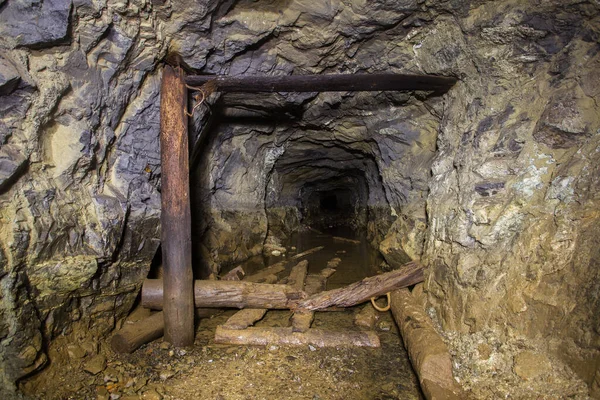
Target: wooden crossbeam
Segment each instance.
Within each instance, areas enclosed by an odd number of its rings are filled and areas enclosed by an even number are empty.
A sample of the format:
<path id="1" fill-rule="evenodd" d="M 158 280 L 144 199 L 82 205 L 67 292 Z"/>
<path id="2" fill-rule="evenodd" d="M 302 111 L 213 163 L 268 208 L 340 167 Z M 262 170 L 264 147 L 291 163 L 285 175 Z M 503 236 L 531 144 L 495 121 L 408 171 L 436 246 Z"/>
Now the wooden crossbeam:
<path id="1" fill-rule="evenodd" d="M 386 73 L 382 74 L 345 74 L 311 75 L 261 76 L 234 76 L 196 75 L 186 76 L 187 85 L 200 86 L 212 80 L 216 83 L 217 91 L 224 92 L 315 92 L 338 91 L 407 91 L 416 90 L 444 92 L 451 88 L 458 80 L 453 77 L 449 77 L 429 75 L 414 75 Z"/>

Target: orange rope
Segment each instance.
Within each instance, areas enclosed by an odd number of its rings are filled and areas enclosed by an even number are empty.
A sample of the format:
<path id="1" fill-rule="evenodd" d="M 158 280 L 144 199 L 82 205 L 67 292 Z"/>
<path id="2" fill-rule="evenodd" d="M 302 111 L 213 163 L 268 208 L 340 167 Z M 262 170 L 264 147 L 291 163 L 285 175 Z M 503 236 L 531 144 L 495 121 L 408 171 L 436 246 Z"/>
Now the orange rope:
<path id="1" fill-rule="evenodd" d="M 377 305 L 375 301 L 376 299 L 376 297 L 372 297 L 371 300 L 371 302 L 373 306 L 377 311 L 384 312 L 389 310 L 391 301 L 390 298 L 390 293 L 389 291 L 386 295 L 387 299 L 387 306 L 382 308 Z"/>

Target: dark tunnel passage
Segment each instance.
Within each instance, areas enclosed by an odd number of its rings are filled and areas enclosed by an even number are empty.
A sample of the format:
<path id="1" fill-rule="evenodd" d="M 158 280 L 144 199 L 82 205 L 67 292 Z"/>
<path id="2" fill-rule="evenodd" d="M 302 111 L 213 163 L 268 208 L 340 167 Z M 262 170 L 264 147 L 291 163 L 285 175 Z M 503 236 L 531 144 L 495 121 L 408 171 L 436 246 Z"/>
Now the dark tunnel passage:
<path id="1" fill-rule="evenodd" d="M 345 226 L 369 235 L 367 222 L 372 219 L 376 208 L 388 206 L 377 165 L 370 152 L 353 149 L 345 144 L 336 141 L 322 142 L 297 141 L 287 148 L 275 164 L 268 185 L 266 207 L 269 223 L 270 234 L 286 237 L 300 225 L 310 226 L 318 229 Z"/>

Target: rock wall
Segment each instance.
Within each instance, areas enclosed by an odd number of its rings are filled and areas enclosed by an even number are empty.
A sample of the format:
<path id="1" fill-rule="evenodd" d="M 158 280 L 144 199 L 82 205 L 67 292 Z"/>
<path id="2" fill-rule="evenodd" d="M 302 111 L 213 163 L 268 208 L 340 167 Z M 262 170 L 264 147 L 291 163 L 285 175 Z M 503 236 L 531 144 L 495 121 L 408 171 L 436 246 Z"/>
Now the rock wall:
<path id="1" fill-rule="evenodd" d="M 501 343 L 521 337 L 537 349 L 559 357 L 590 384 L 599 361 L 598 288 L 599 133 L 598 1 L 391 1 L 259 2 L 245 1 L 199 2 L 55 0 L 12 2 L 0 1 L 0 364 L 0 386 L 10 389 L 18 379 L 45 365 L 47 345 L 59 334 L 103 336 L 128 312 L 158 246 L 160 208 L 158 118 L 160 66 L 168 53 L 177 53 L 184 65 L 213 75 L 400 72 L 456 75 L 461 81 L 444 97 L 421 93 L 328 93 L 216 96 L 195 117 L 191 136 L 199 145 L 192 173 L 194 250 L 204 273 L 260 252 L 268 234 L 281 235 L 299 222 L 302 205 L 310 203 L 310 194 L 334 184 L 343 190 L 358 186 L 356 201 L 368 209 L 367 230 L 392 266 L 417 257 L 430 266 L 426 286 L 432 313 L 443 331 L 467 340 L 482 332 L 492 332 Z M 212 114 L 213 128 L 202 129 Z"/>
<path id="2" fill-rule="evenodd" d="M 600 24 L 597 4 L 517 4 L 493 2 L 472 10 L 467 19 L 449 20 L 435 28 L 453 38 L 453 45 L 444 50 L 457 55 L 457 67 L 464 78 L 450 95 L 441 128 L 428 201 L 429 228 L 425 260 L 431 267 L 427 282 L 430 298 L 444 330 L 467 334 L 490 330 L 501 338 L 526 337 L 568 364 L 590 385 L 600 362 L 599 297 L 599 259 L 598 234 L 600 135 L 599 82 L 598 77 Z M 430 34 L 419 50 L 435 54 L 435 41 Z"/>

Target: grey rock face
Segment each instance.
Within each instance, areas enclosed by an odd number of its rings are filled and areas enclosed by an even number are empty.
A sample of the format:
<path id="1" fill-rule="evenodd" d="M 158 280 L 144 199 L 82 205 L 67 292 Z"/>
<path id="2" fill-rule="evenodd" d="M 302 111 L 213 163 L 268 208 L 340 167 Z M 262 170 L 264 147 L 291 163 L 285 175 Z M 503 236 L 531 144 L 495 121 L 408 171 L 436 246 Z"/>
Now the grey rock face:
<path id="1" fill-rule="evenodd" d="M 33 47 L 38 48 L 55 44 L 63 40 L 67 37 L 69 25 L 69 16 L 71 8 L 71 0 L 28 0 L 24 1 L 10 1 L 0 12 L 0 34 L 4 36 L 6 41 L 17 46 Z"/>
<path id="2" fill-rule="evenodd" d="M 10 61 L 0 56 L 0 95 L 5 95 L 10 93 L 13 91 L 20 79 L 18 72 Z"/>

